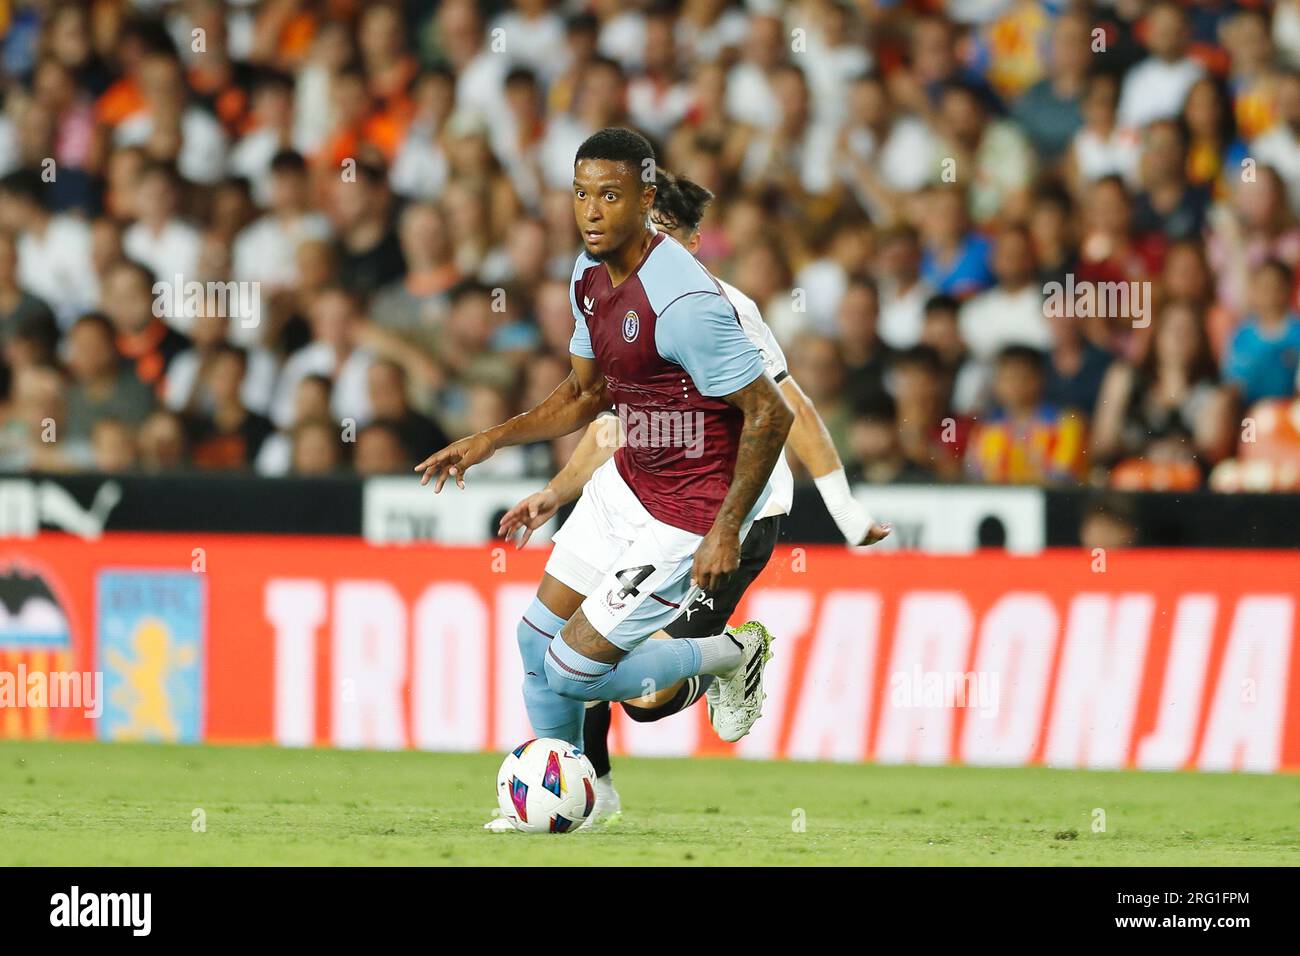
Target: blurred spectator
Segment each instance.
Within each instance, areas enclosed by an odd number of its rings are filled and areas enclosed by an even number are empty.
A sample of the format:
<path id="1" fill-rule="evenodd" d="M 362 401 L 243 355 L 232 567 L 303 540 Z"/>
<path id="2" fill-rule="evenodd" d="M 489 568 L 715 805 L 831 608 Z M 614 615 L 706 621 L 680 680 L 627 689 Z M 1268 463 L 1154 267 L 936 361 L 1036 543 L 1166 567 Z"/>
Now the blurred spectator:
<path id="1" fill-rule="evenodd" d="M 848 458 L 847 429 L 852 410 L 845 396 L 846 370 L 840 347 L 834 339 L 805 332 L 795 340 L 788 352 L 790 373 L 800 384 L 820 415 L 841 458 Z"/>
<path id="2" fill-rule="evenodd" d="M 1241 324 L 1230 342 L 1224 365 L 1224 380 L 1235 388 L 1244 404 L 1249 405 L 1262 398 L 1287 397 L 1296 391 L 1297 366 L 1300 362 L 1300 318 L 1292 306 L 1293 273 L 1289 267 L 1275 259 L 1263 263 L 1252 284 L 1252 312 Z"/>
<path id="3" fill-rule="evenodd" d="M 877 333 L 878 321 L 878 290 L 870 279 L 855 279 L 848 286 L 840 302 L 836 320 L 840 343 L 840 352 L 846 376 L 845 399 L 855 408 L 868 398 L 883 392 L 885 373 L 893 351 L 882 342 Z"/>
<path id="4" fill-rule="evenodd" d="M 1082 191 L 1085 185 L 1108 176 L 1117 176 L 1127 183 L 1136 183 L 1141 149 L 1138 133 L 1130 127 L 1120 125 L 1118 115 L 1119 81 L 1113 74 L 1102 72 L 1093 74 L 1088 80 L 1082 106 L 1084 125 L 1074 136 L 1067 159 L 1067 174 L 1076 193 Z"/>
<path id="5" fill-rule="evenodd" d="M 1076 272 L 1078 264 L 1078 238 L 1076 225 L 1077 211 L 1068 191 L 1052 185 L 1046 185 L 1036 190 L 1032 198 L 1028 226 L 1034 260 L 1036 264 L 1036 280 L 1041 287 L 1053 282 L 1065 283 L 1067 275 Z"/>
<path id="6" fill-rule="evenodd" d="M 911 483 L 926 483 L 934 480 L 934 473 L 920 466 L 905 456 L 900 445 L 895 403 L 888 395 L 880 394 L 858 408 L 850 421 L 848 439 L 851 451 L 846 470 L 851 481 L 864 481 L 876 484 Z"/>
<path id="7" fill-rule="evenodd" d="M 202 314 L 195 318 L 192 330 L 191 347 L 177 355 L 169 367 L 163 399 L 166 406 L 177 412 L 210 412 L 209 397 L 198 387 L 212 358 L 227 343 L 226 332 L 231 320 L 217 314 Z M 270 352 L 256 345 L 244 350 L 247 366 L 240 397 L 247 408 L 259 414 L 265 414 L 269 408 L 278 370 L 277 362 Z"/>
<path id="8" fill-rule="evenodd" d="M 291 287 L 297 278 L 298 266 L 297 254 L 302 243 L 312 240 L 324 240 L 330 236 L 330 226 L 325 216 L 310 207 L 308 170 L 305 161 L 298 153 L 286 150 L 275 153 L 268 163 L 269 173 L 266 177 L 265 214 L 235 236 L 232 254 L 232 273 L 237 280 L 262 283 L 267 296 L 282 288 Z"/>
<path id="9" fill-rule="evenodd" d="M 168 409 L 157 409 L 144 419 L 137 432 L 138 458 L 140 466 L 144 471 L 153 473 L 177 471 L 186 465 L 188 453 L 184 423 L 180 416 Z"/>
<path id="10" fill-rule="evenodd" d="M 68 332 L 67 365 L 71 381 L 66 391 L 67 436 L 74 440 L 88 441 L 97 422 L 106 417 L 126 423 L 142 421 L 155 405 L 155 397 L 151 388 L 125 368 L 116 346 L 113 326 L 105 316 L 92 312 L 78 320 Z"/>
<path id="11" fill-rule="evenodd" d="M 368 419 L 370 411 L 366 378 L 373 356 L 366 349 L 355 347 L 358 321 L 356 299 L 341 287 L 328 287 L 318 293 L 312 303 L 309 318 L 312 335 L 311 342 L 293 353 L 284 365 L 271 406 L 271 420 L 283 429 L 294 422 L 295 394 L 301 380 L 310 375 L 323 375 L 333 382 L 331 409 L 336 420 L 350 418 L 356 421 Z"/>
<path id="12" fill-rule="evenodd" d="M 997 358 L 993 380 L 993 390 L 997 411 L 975 425 L 968 444 L 967 467 L 972 478 L 995 483 L 1075 483 L 1083 477 L 1087 452 L 1085 423 L 1076 413 L 1059 410 L 1043 401 L 1045 381 L 1043 356 L 1028 346 L 1014 345 L 1005 348 Z"/>
<path id="13" fill-rule="evenodd" d="M 248 366 L 247 354 L 237 346 L 222 345 L 217 347 L 206 366 L 201 387 L 206 396 L 199 404 L 211 409 L 193 417 L 190 429 L 191 458 L 194 466 L 201 469 L 226 470 L 251 468 L 263 444 L 274 428 L 268 419 L 247 409 L 242 397 L 242 390 Z"/>
<path id="14" fill-rule="evenodd" d="M 1047 377 L 1044 395 L 1045 401 L 1059 408 L 1075 410 L 1085 416 L 1091 415 L 1102 387 L 1103 380 L 1112 361 L 1111 354 L 1084 337 L 1082 320 L 1072 315 L 1055 316 L 1051 321 L 1052 343 L 1047 356 Z"/>
<path id="15" fill-rule="evenodd" d="M 1231 426 L 1229 409 L 1217 385 L 1216 370 L 1204 325 L 1194 305 L 1171 302 L 1159 313 L 1154 324 L 1152 346 L 1141 364 L 1117 360 L 1106 373 L 1094 414 L 1091 454 L 1094 465 L 1107 466 L 1122 458 L 1144 454 L 1151 442 L 1168 436 L 1192 436 L 1195 449 L 1210 463 L 1222 455 Z"/>
<path id="16" fill-rule="evenodd" d="M 281 428 L 264 440 L 255 462 L 257 473 L 268 476 L 277 476 L 289 473 L 292 467 L 293 444 L 292 431 L 294 427 L 306 422 L 321 420 L 330 420 L 332 383 L 326 375 L 311 373 L 300 379 L 292 396 L 292 414 L 290 424 Z"/>
<path id="17" fill-rule="evenodd" d="M 971 424 L 967 418 L 951 411 L 949 399 L 951 383 L 938 352 L 928 345 L 919 345 L 898 355 L 890 373 L 897 410 L 896 428 L 898 432 L 900 450 L 910 463 L 925 472 L 943 480 L 960 480 Z"/>
<path id="18" fill-rule="evenodd" d="M 879 330 L 880 337 L 890 348 L 901 349 L 917 344 L 920 338 L 925 306 L 933 294 L 933 289 L 921 276 L 921 248 L 918 233 L 909 226 L 901 226 L 890 230 L 882 237 L 878 257 L 878 285 L 880 301 L 880 315 Z"/>
<path id="19" fill-rule="evenodd" d="M 156 280 L 181 285 L 197 277 L 200 242 L 200 233 L 178 216 L 180 199 L 178 185 L 174 172 L 164 163 L 152 163 L 142 171 L 137 182 L 133 206 L 135 222 L 125 230 L 122 239 L 122 248 L 127 257 L 148 267 Z M 168 316 L 169 321 L 174 321 L 177 316 Z"/>
<path id="20" fill-rule="evenodd" d="M 370 406 L 375 420 L 382 421 L 397 434 L 401 446 L 412 465 L 434 451 L 447 445 L 450 439 L 435 421 L 412 408 L 409 399 L 407 376 L 402 366 L 389 360 L 377 360 L 368 368 L 367 381 Z"/>
<path id="21" fill-rule="evenodd" d="M 381 419 L 368 424 L 357 433 L 353 467 L 359 475 L 368 476 L 409 473 L 417 459 L 411 457 L 403 445 L 398 429 L 391 423 Z"/>
<path id="22" fill-rule="evenodd" d="M 337 233 L 338 281 L 351 292 L 367 295 L 402 276 L 405 270 L 403 254 L 391 217 L 391 196 L 383 172 L 369 163 L 356 163 L 355 176 L 342 176 L 334 181 L 330 189 L 332 223 Z"/>
<path id="23" fill-rule="evenodd" d="M 121 473 L 133 470 L 137 465 L 135 435 L 132 426 L 126 422 L 110 417 L 96 419 L 90 438 L 94 470 L 107 474 Z"/>
<path id="24" fill-rule="evenodd" d="M 1146 16 L 1146 32 L 1144 41 L 1150 55 L 1126 75 L 1119 107 L 1118 118 L 1122 126 L 1140 128 L 1155 121 L 1175 116 L 1180 112 L 1187 93 L 1204 72 L 1204 67 L 1188 55 L 1190 34 L 1183 9 L 1171 0 L 1159 0 Z"/>
<path id="25" fill-rule="evenodd" d="M 1047 77 L 1030 86 L 1013 105 L 1012 115 L 1023 128 L 1041 159 L 1054 161 L 1064 154 L 1076 133 L 1083 125 L 1082 105 L 1091 56 L 1091 25 L 1087 16 L 1080 11 L 1067 10 L 1057 18 L 1052 29 L 1050 67 Z"/>
<path id="26" fill-rule="evenodd" d="M 999 217 L 1013 219 L 1022 217 L 1026 211 L 1029 187 L 1035 168 L 1033 151 L 1023 135 L 1013 123 L 988 116 L 978 90 L 968 84 L 953 82 L 946 86 L 942 94 L 937 124 L 938 133 L 936 178 L 964 170 L 959 181 L 970 183 L 968 197 L 970 217 L 979 225 L 986 226 Z M 946 163 L 952 163 L 950 170 L 943 167 Z"/>
<path id="27" fill-rule="evenodd" d="M 960 316 L 961 336 L 978 359 L 987 360 L 1012 343 L 1047 349 L 1053 340 L 1050 324 L 1045 314 L 1043 291 L 1037 280 L 1030 237 L 1023 227 L 1008 227 L 997 234 L 993 254 L 993 271 L 998 283 L 994 287 L 971 298 L 962 305 Z"/>
<path id="28" fill-rule="evenodd" d="M 905 196 L 923 188 L 929 180 L 931 160 L 935 154 L 934 134 L 922 119 L 900 113 L 891 102 L 884 80 L 876 74 L 866 74 L 855 79 L 849 90 L 848 119 L 841 132 L 837 148 L 840 175 L 853 191 L 861 208 L 875 221 L 890 225 L 902 215 Z"/>
<path id="29" fill-rule="evenodd" d="M 1139 542 L 1138 516 L 1130 498 L 1113 494 L 1105 494 L 1090 499 L 1084 507 L 1079 526 L 1079 536 L 1082 547 L 1090 551 L 1097 549 L 1106 551 L 1130 548 Z"/>
<path id="30" fill-rule="evenodd" d="M 1149 125 L 1144 134 L 1140 168 L 1141 189 L 1136 196 L 1132 228 L 1139 233 L 1157 232 L 1171 240 L 1185 239 L 1201 233 L 1210 197 L 1208 188 L 1190 185 L 1187 180 L 1188 162 L 1188 134 L 1185 125 L 1177 120 L 1162 120 Z"/>
<path id="31" fill-rule="evenodd" d="M 48 207 L 42 180 L 39 172 L 22 170 L 0 178 L 0 228 L 17 237 L 18 283 L 27 292 L 41 299 L 53 309 L 61 325 L 66 328 L 82 312 L 95 306 L 99 299 L 98 285 L 91 260 L 91 235 L 85 221 L 71 215 L 55 214 Z"/>
<path id="32" fill-rule="evenodd" d="M 343 464 L 344 452 L 339 429 L 330 421 L 323 419 L 311 419 L 295 425 L 292 430 L 291 474 L 301 477 L 318 477 L 333 474 L 339 471 Z"/>
<path id="33" fill-rule="evenodd" d="M 189 346 L 187 340 L 163 321 L 159 316 L 158 302 L 153 292 L 153 279 L 148 267 L 126 260 L 122 260 L 109 268 L 105 276 L 102 311 L 110 318 L 116 334 L 118 352 L 131 363 L 136 379 L 157 390 L 164 388 L 165 376 L 172 361 Z"/>
<path id="34" fill-rule="evenodd" d="M 1278 75 L 1274 94 L 1277 119 L 1274 125 L 1256 138 L 1251 145 L 1249 154 L 1260 165 L 1273 167 L 1285 179 L 1292 213 L 1300 218 L 1300 70 L 1294 66 Z"/>
<path id="35" fill-rule="evenodd" d="M 43 301 L 25 290 L 19 283 L 17 247 L 13 239 L 8 233 L 0 231 L 0 346 L 6 347 L 19 329 L 37 326 L 45 326 L 56 340 L 59 332 L 53 314 Z"/>
<path id="36" fill-rule="evenodd" d="M 923 243 L 921 274 L 928 284 L 938 292 L 960 298 L 966 298 L 992 284 L 994 278 L 989 266 L 990 245 L 985 237 L 971 229 L 965 208 L 965 200 L 961 190 L 953 186 L 939 186 L 928 189 L 923 200 L 924 208 L 920 227 Z"/>

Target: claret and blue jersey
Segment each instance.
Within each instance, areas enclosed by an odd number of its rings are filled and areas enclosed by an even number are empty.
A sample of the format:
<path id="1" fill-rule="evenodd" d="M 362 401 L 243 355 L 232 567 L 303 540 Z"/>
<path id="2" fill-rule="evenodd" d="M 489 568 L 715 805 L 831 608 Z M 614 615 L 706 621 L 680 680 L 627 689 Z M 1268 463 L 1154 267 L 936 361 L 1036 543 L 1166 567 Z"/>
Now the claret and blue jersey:
<path id="1" fill-rule="evenodd" d="M 747 386 L 765 372 L 762 357 L 742 327 L 736 311 L 710 273 L 684 247 L 663 233 L 657 233 L 639 267 L 615 288 L 605 267 L 584 252 L 577 258 L 570 293 L 575 322 L 570 352 L 596 361 L 605 378 L 610 401 L 631 416 L 696 414 L 704 432 L 694 448 L 682 442 L 668 446 L 629 442 L 614 457 L 620 474 L 650 514 L 669 525 L 706 535 L 730 487 L 744 416 L 722 398 Z M 753 515 L 764 506 L 770 487 L 754 506 Z"/>

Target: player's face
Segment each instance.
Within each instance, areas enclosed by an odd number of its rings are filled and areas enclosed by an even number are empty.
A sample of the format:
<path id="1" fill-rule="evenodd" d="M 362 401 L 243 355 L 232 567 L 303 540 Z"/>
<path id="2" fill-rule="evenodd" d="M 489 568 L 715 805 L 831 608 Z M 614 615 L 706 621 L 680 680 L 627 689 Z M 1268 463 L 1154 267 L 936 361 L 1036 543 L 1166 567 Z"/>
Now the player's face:
<path id="1" fill-rule="evenodd" d="M 642 182 L 638 170 L 628 163 L 605 160 L 583 159 L 576 164 L 573 188 L 574 214 L 586 250 L 596 261 L 604 261 L 637 239 L 645 228 L 655 191 L 653 185 Z"/>

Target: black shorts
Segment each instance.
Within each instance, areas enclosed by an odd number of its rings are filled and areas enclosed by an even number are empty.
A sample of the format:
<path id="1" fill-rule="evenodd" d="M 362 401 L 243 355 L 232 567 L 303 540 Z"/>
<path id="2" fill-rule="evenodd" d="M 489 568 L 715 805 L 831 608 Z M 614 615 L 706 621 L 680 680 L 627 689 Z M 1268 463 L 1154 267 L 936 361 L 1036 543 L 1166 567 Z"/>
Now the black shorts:
<path id="1" fill-rule="evenodd" d="M 726 577 L 721 587 L 711 594 L 699 590 L 695 598 L 665 630 L 672 638 L 696 638 L 721 634 L 745 591 L 763 570 L 772 556 L 779 535 L 780 515 L 774 515 L 754 522 L 742 543 L 737 570 Z"/>

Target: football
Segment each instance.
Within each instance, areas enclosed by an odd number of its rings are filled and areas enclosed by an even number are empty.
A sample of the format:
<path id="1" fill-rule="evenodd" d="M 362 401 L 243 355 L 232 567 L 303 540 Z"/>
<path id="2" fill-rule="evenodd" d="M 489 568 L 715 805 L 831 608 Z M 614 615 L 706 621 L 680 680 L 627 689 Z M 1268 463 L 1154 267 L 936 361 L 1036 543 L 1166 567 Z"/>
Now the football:
<path id="1" fill-rule="evenodd" d="M 592 812 L 595 802 L 595 771 L 587 757 L 563 741 L 551 738 L 538 738 L 523 743 L 506 755 L 498 774 L 497 793 L 501 813 L 516 829 L 531 833 L 566 833 L 578 829 Z"/>

